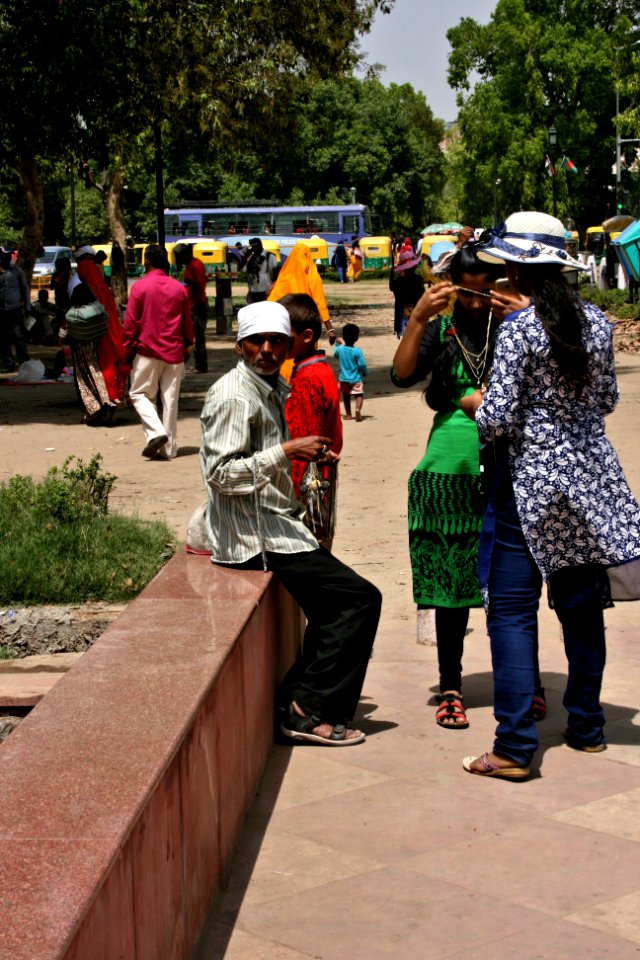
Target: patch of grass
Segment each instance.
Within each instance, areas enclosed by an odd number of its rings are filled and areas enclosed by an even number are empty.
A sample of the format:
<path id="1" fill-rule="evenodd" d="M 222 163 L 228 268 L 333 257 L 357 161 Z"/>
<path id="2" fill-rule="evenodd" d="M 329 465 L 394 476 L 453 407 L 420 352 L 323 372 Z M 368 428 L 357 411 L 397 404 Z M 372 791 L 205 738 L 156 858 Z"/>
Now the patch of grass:
<path id="1" fill-rule="evenodd" d="M 75 604 L 92 600 L 126 602 L 138 594 L 171 556 L 175 549 L 174 537 L 167 525 L 159 521 L 147 521 L 108 513 L 108 496 L 117 478 L 100 470 L 101 456 L 96 454 L 87 465 L 72 456 L 59 468 L 52 468 L 41 482 L 36 482 L 29 476 L 16 475 L 0 486 L 0 604 Z"/>
<path id="2" fill-rule="evenodd" d="M 9 647 L 4 646 L 0 646 L 0 660 L 12 659 L 13 654 Z"/>
<path id="3" fill-rule="evenodd" d="M 640 303 L 633 304 L 629 302 L 629 291 L 616 289 L 602 290 L 592 285 L 581 287 L 580 294 L 584 299 L 593 303 L 602 310 L 610 313 L 620 319 L 635 319 L 640 317 Z"/>

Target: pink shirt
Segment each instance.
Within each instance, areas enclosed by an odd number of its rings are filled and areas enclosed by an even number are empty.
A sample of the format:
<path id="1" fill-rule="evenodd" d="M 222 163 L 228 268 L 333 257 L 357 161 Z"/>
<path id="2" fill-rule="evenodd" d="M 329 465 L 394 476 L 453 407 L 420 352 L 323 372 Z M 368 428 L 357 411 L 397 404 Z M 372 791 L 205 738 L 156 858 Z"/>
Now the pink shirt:
<path id="1" fill-rule="evenodd" d="M 124 344 L 128 357 L 136 353 L 158 359 L 170 364 L 183 363 L 185 348 L 193 343 L 194 337 L 187 290 L 182 284 L 166 275 L 162 269 L 153 269 L 134 283 L 131 289 L 124 321 Z"/>

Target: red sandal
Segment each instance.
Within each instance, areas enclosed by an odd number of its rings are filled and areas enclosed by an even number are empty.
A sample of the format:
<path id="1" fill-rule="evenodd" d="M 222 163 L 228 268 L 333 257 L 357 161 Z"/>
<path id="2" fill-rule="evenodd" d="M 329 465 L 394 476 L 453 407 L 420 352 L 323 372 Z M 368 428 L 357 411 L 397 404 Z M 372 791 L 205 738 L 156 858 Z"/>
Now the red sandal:
<path id="1" fill-rule="evenodd" d="M 539 722 L 545 719 L 547 711 L 547 707 L 544 689 L 541 687 L 536 689 L 532 700 L 532 704 L 531 708 L 534 721 Z"/>
<path id="2" fill-rule="evenodd" d="M 469 723 L 464 709 L 461 695 L 457 694 L 446 693 L 439 696 L 439 704 L 436 714 L 436 723 L 444 728 L 451 729 L 465 729 L 469 727 Z"/>

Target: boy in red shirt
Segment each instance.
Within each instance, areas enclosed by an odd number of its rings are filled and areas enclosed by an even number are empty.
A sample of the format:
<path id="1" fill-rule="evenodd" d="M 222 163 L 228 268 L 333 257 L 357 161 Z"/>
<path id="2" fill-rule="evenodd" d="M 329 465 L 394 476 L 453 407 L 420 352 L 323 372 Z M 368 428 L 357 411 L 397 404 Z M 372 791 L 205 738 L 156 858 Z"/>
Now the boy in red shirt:
<path id="1" fill-rule="evenodd" d="M 295 362 L 290 383 L 291 391 L 285 407 L 285 414 L 290 435 L 293 440 L 311 434 L 331 438 L 329 449 L 330 462 L 318 468 L 324 480 L 330 484 L 325 498 L 331 506 L 329 511 L 335 516 L 335 497 L 337 481 L 337 460 L 342 449 L 343 439 L 339 389 L 335 375 L 327 360 L 324 350 L 320 350 L 317 345 L 322 329 L 322 322 L 315 301 L 307 294 L 289 294 L 278 301 L 287 309 L 290 317 L 293 343 L 290 354 Z M 301 495 L 300 484 L 309 466 L 308 462 L 294 459 L 291 463 L 291 473 L 296 496 L 304 501 L 304 490 Z M 329 549 L 333 535 L 319 537 L 321 543 Z"/>

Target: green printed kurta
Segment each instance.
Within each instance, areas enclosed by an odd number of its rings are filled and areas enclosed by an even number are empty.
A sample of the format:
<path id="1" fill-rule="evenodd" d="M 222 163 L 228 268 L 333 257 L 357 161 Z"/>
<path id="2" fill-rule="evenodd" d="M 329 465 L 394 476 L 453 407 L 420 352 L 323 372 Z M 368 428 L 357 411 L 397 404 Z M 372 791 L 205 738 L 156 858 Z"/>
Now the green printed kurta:
<path id="1" fill-rule="evenodd" d="M 480 491 L 479 442 L 475 423 L 464 414 L 458 405 L 459 399 L 473 392 L 475 387 L 462 361 L 456 360 L 453 371 L 456 394 L 455 408 L 445 413 L 436 413 L 424 456 L 409 477 L 408 515 L 410 556 L 412 571 L 414 600 L 418 605 L 457 608 L 482 605 L 478 576 L 478 547 L 484 509 Z"/>

